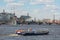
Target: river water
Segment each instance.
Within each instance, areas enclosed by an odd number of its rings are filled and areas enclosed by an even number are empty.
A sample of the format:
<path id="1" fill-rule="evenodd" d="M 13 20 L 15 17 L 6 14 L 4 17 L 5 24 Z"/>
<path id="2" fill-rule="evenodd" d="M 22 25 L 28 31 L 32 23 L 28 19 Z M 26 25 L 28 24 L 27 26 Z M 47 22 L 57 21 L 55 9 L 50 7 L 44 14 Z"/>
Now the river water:
<path id="1" fill-rule="evenodd" d="M 0 25 L 0 40 L 60 40 L 60 25 L 53 25 L 55 24 L 51 25 L 46 25 L 42 24 L 44 25 L 14 25 L 16 26 L 8 25 Z M 27 29 L 31 27 L 31 28 L 36 30 L 39 29 L 48 29 L 49 31 L 49 35 L 43 35 L 31 36 L 8 36 L 9 34 L 15 34 L 15 31 L 19 29 Z M 8 34 L 8 35 L 7 35 L 7 34 Z"/>

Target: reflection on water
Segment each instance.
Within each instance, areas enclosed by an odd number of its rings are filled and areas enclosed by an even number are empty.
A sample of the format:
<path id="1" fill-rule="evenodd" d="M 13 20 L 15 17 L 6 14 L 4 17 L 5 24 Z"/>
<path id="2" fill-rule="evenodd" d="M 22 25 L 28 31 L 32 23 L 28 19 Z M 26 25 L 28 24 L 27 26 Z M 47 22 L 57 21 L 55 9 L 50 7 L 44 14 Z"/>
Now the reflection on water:
<path id="1" fill-rule="evenodd" d="M 27 25 L 19 26 L 21 25 L 15 26 L 13 26 L 9 25 L 11 26 L 7 25 L 1 25 L 0 28 L 0 40 L 60 40 L 60 25 Z M 15 33 L 16 30 L 21 29 L 27 29 L 31 27 L 31 28 L 36 30 L 39 29 L 43 29 L 41 28 L 49 29 L 49 35 L 44 35 L 32 36 L 20 36 L 16 34 Z"/>

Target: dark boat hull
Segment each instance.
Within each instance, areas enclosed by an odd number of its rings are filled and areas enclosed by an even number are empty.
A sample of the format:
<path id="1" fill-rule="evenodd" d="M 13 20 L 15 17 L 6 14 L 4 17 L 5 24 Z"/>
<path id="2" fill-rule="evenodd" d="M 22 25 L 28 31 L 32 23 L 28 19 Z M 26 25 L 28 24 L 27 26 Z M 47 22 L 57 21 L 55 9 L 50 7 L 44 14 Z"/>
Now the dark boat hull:
<path id="1" fill-rule="evenodd" d="M 25 35 L 23 36 L 30 35 L 46 35 L 50 32 L 42 33 L 36 33 L 30 32 L 32 33 L 16 33 L 19 35 Z"/>

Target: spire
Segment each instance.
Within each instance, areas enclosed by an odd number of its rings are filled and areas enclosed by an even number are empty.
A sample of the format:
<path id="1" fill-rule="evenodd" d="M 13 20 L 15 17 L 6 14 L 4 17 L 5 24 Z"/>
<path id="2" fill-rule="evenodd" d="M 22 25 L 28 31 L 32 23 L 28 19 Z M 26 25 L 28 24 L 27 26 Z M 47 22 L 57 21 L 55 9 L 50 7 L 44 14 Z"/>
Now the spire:
<path id="1" fill-rule="evenodd" d="M 13 13 L 15 16 L 15 9 Z"/>
<path id="2" fill-rule="evenodd" d="M 5 10 L 3 8 L 3 13 L 5 13 Z"/>
<path id="3" fill-rule="evenodd" d="M 27 16 L 29 16 L 29 13 L 27 13 Z"/>
<path id="4" fill-rule="evenodd" d="M 36 17 L 35 16 L 34 21 L 36 21 Z"/>
<path id="5" fill-rule="evenodd" d="M 14 14 L 15 16 L 15 11 Z"/>
<path id="6" fill-rule="evenodd" d="M 53 15 L 53 23 L 55 23 L 55 15 Z"/>

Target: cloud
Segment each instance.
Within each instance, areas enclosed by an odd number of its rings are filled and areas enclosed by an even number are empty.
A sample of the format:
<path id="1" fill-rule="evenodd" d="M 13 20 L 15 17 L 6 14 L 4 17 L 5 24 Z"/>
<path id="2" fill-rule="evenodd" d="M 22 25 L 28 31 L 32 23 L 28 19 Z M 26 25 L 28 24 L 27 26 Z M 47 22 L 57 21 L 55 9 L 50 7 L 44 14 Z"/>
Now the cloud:
<path id="1" fill-rule="evenodd" d="M 50 12 L 54 12 L 54 13 L 59 11 L 60 10 L 60 6 L 59 8 L 57 5 L 51 4 L 53 5 L 45 5 L 45 8 L 43 9 L 50 10 L 52 11 Z"/>
<path id="2" fill-rule="evenodd" d="M 41 2 L 52 2 L 54 0 L 36 0 L 34 1 Z"/>
<path id="3" fill-rule="evenodd" d="M 24 3 L 16 2 L 18 3 L 14 2 L 12 3 L 7 3 L 6 6 L 7 8 L 11 8 L 15 9 L 16 7 L 16 9 L 22 6 L 24 6 Z"/>
<path id="4" fill-rule="evenodd" d="M 24 3 L 30 0 L 5 0 L 3 1 L 7 3 L 18 2 L 23 2 L 21 3 L 25 2 Z"/>
<path id="5" fill-rule="evenodd" d="M 54 10 L 57 9 L 56 5 L 54 4 L 55 0 L 31 0 L 30 4 L 34 6 L 35 5 L 40 4 L 44 4 L 44 7 L 40 9 L 42 12 L 42 13 L 46 12 L 44 13 L 51 13 L 52 10 L 56 11 Z"/>
<path id="6" fill-rule="evenodd" d="M 31 0 L 30 3 L 30 4 L 34 5 L 38 4 L 42 4 L 53 3 L 55 1 L 53 0 L 33 0 L 35 1 Z"/>
<path id="7" fill-rule="evenodd" d="M 12 8 L 13 9 L 17 8 L 16 9 L 22 6 L 24 6 L 26 1 L 22 0 L 16 0 L 18 1 L 14 0 L 4 0 L 5 3 L 6 1 L 6 8 L 11 9 Z"/>
<path id="8" fill-rule="evenodd" d="M 8 3 L 7 6 L 20 6 L 24 5 L 24 3 Z"/>
<path id="9" fill-rule="evenodd" d="M 20 17 L 22 15 L 27 15 L 28 11 L 27 10 L 23 10 L 19 9 L 21 10 L 18 9 L 14 10 L 6 9 L 5 11 L 8 13 L 13 13 L 11 14 L 15 13 L 17 17 Z M 1 11 L 2 13 L 2 10 Z"/>
<path id="10" fill-rule="evenodd" d="M 12 2 L 16 0 L 14 0 L 4 0 L 4 2 Z"/>
<path id="11" fill-rule="evenodd" d="M 24 10 L 15 10 L 15 13 L 17 17 L 19 17 L 22 15 L 27 15 L 28 11 Z M 19 16 L 17 16 L 17 15 L 18 15 Z"/>
<path id="12" fill-rule="evenodd" d="M 53 10 L 54 10 L 58 7 L 54 4 L 46 4 L 44 8 L 44 9 L 48 10 L 46 9 Z"/>
<path id="13" fill-rule="evenodd" d="M 4 0 L 4 2 L 6 2 L 6 7 L 8 12 L 14 12 L 14 10 L 17 16 L 19 17 L 20 16 L 24 14 L 24 15 L 27 15 L 27 12 L 29 12 L 32 17 L 36 17 L 36 18 L 47 18 L 47 17 L 50 18 L 50 16 L 52 16 L 55 13 L 56 13 L 56 15 L 60 13 L 59 9 L 60 10 L 60 7 L 58 7 L 57 5 L 55 5 L 55 0 L 17 0 L 17 1 L 16 0 Z M 31 9 L 27 10 L 28 8 L 27 7 L 29 7 Z M 40 6 L 41 6 L 41 9 L 40 9 Z M 13 8 L 13 10 L 10 9 Z M 43 5 L 43 7 L 41 5 Z M 40 4 L 42 4 L 40 5 Z M 47 14 L 49 14 L 47 15 Z M 26 4 L 26 5 L 25 5 Z M 39 5 L 38 5 L 39 4 Z M 31 5 L 31 6 L 30 5 Z M 39 6 L 39 7 L 38 6 Z M 27 8 L 27 9 L 26 8 Z M 11 10 L 11 11 L 10 11 Z"/>
<path id="14" fill-rule="evenodd" d="M 60 7 L 58 7 L 58 6 L 52 3 L 52 4 L 45 4 L 45 6 L 43 8 L 40 9 L 34 9 L 34 10 L 32 10 L 32 13 L 34 13 L 33 16 L 35 16 L 36 18 L 38 17 L 39 18 L 39 17 L 43 17 L 43 18 L 52 18 L 55 13 L 55 15 L 59 15 L 60 14 Z M 34 5 L 36 5 L 35 3 Z M 48 15 L 47 14 L 48 14 Z M 38 15 L 38 16 L 37 15 Z M 36 17 L 37 16 L 37 17 Z M 51 16 L 51 17 L 50 17 Z"/>

